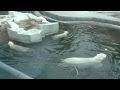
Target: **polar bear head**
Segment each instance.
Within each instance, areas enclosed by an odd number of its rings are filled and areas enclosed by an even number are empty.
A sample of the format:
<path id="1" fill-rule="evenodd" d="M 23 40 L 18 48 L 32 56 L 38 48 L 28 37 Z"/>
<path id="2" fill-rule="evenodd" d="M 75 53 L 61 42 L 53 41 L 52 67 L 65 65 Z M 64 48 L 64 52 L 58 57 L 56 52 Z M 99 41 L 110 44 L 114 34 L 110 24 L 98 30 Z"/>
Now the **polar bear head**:
<path id="1" fill-rule="evenodd" d="M 9 41 L 8 44 L 9 46 L 13 46 L 15 44 L 11 41 Z"/>
<path id="2" fill-rule="evenodd" d="M 106 54 L 102 53 L 98 54 L 94 57 L 95 62 L 96 61 L 100 61 L 100 62 L 104 60 L 107 56 Z"/>
<path id="3" fill-rule="evenodd" d="M 64 31 L 64 34 L 68 35 L 66 34 L 70 33 L 68 31 Z"/>

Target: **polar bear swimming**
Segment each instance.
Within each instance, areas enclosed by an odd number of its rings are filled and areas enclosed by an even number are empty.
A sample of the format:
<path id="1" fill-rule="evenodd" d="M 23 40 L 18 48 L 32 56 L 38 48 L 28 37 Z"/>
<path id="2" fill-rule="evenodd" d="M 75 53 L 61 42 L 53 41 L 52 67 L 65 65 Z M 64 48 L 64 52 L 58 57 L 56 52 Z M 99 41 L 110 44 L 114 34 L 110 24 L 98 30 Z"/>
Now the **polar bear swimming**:
<path id="1" fill-rule="evenodd" d="M 58 39 L 66 37 L 69 33 L 68 31 L 64 31 L 63 33 L 52 36 L 53 41 L 54 40 L 58 40 Z"/>
<path id="2" fill-rule="evenodd" d="M 12 41 L 9 41 L 8 44 L 10 48 L 17 51 L 26 52 L 30 50 L 30 48 L 21 46 L 19 45 L 14 44 Z"/>
<path id="3" fill-rule="evenodd" d="M 102 53 L 98 54 L 94 57 L 88 58 L 86 58 L 77 57 L 67 58 L 62 60 L 62 63 L 66 63 L 75 65 L 76 63 L 76 65 L 79 64 L 89 63 L 94 62 L 99 62 L 103 61 L 106 57 L 106 54 Z"/>
<path id="4" fill-rule="evenodd" d="M 32 49 L 29 49 L 31 48 L 21 46 L 19 45 L 14 44 L 12 41 L 9 41 L 8 44 L 10 48 L 16 50 L 17 51 L 26 52 Z M 64 31 L 64 33 L 55 35 L 53 36 L 52 37 L 53 40 L 58 40 L 59 39 L 67 36 L 69 32 L 68 31 Z"/>
<path id="5" fill-rule="evenodd" d="M 71 66 L 75 67 L 76 72 L 77 70 L 77 75 L 79 75 L 79 73 L 77 69 L 77 67 L 86 66 L 94 65 L 97 64 L 97 65 L 102 63 L 101 62 L 105 59 L 106 59 L 106 57 L 107 55 L 103 53 L 99 53 L 101 54 L 97 54 L 96 56 L 87 58 L 79 57 L 74 57 L 63 59 L 60 64 L 61 66 L 63 63 L 63 66 L 67 65 L 65 66 Z"/>

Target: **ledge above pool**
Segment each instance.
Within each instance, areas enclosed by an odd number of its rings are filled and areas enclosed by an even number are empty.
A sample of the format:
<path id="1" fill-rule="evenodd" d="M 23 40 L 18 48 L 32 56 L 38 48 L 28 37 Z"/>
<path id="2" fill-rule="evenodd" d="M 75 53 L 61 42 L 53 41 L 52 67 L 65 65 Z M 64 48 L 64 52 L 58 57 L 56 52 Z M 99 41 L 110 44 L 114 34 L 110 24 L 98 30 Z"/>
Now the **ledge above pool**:
<path id="1" fill-rule="evenodd" d="M 74 23 L 78 22 L 78 23 L 82 21 L 93 21 L 103 23 L 113 24 L 116 25 L 120 25 L 120 18 L 112 17 L 114 16 L 107 15 L 103 13 L 99 13 L 96 11 L 40 11 L 40 12 L 43 16 L 49 20 L 55 21 L 63 23 L 72 23 L 76 22 Z"/>

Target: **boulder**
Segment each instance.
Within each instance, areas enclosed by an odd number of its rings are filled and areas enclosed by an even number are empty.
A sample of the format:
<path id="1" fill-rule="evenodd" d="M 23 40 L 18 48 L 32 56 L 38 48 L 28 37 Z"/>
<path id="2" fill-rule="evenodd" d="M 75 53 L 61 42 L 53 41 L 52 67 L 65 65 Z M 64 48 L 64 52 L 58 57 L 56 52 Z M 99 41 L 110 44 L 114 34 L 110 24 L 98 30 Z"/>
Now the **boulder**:
<path id="1" fill-rule="evenodd" d="M 26 43 L 31 44 L 29 43 L 34 43 L 41 42 L 43 37 L 45 37 L 45 36 L 57 33 L 59 29 L 59 24 L 56 22 L 52 23 L 47 21 L 46 19 L 41 16 L 38 16 L 40 17 L 34 15 L 30 13 L 24 13 L 13 11 L 9 11 L 9 15 L 11 16 L 11 20 L 7 21 L 6 28 L 7 26 L 8 35 L 11 40 L 20 41 L 18 42 Z"/>

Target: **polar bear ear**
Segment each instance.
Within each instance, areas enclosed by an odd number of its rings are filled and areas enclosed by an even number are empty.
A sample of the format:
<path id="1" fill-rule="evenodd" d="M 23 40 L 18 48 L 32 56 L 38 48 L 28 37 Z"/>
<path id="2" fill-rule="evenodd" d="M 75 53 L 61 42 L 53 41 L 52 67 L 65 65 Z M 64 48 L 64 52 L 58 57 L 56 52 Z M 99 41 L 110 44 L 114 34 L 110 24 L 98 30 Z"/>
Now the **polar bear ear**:
<path id="1" fill-rule="evenodd" d="M 38 17 L 42 16 L 39 11 L 34 11 L 34 15 L 38 16 Z"/>

